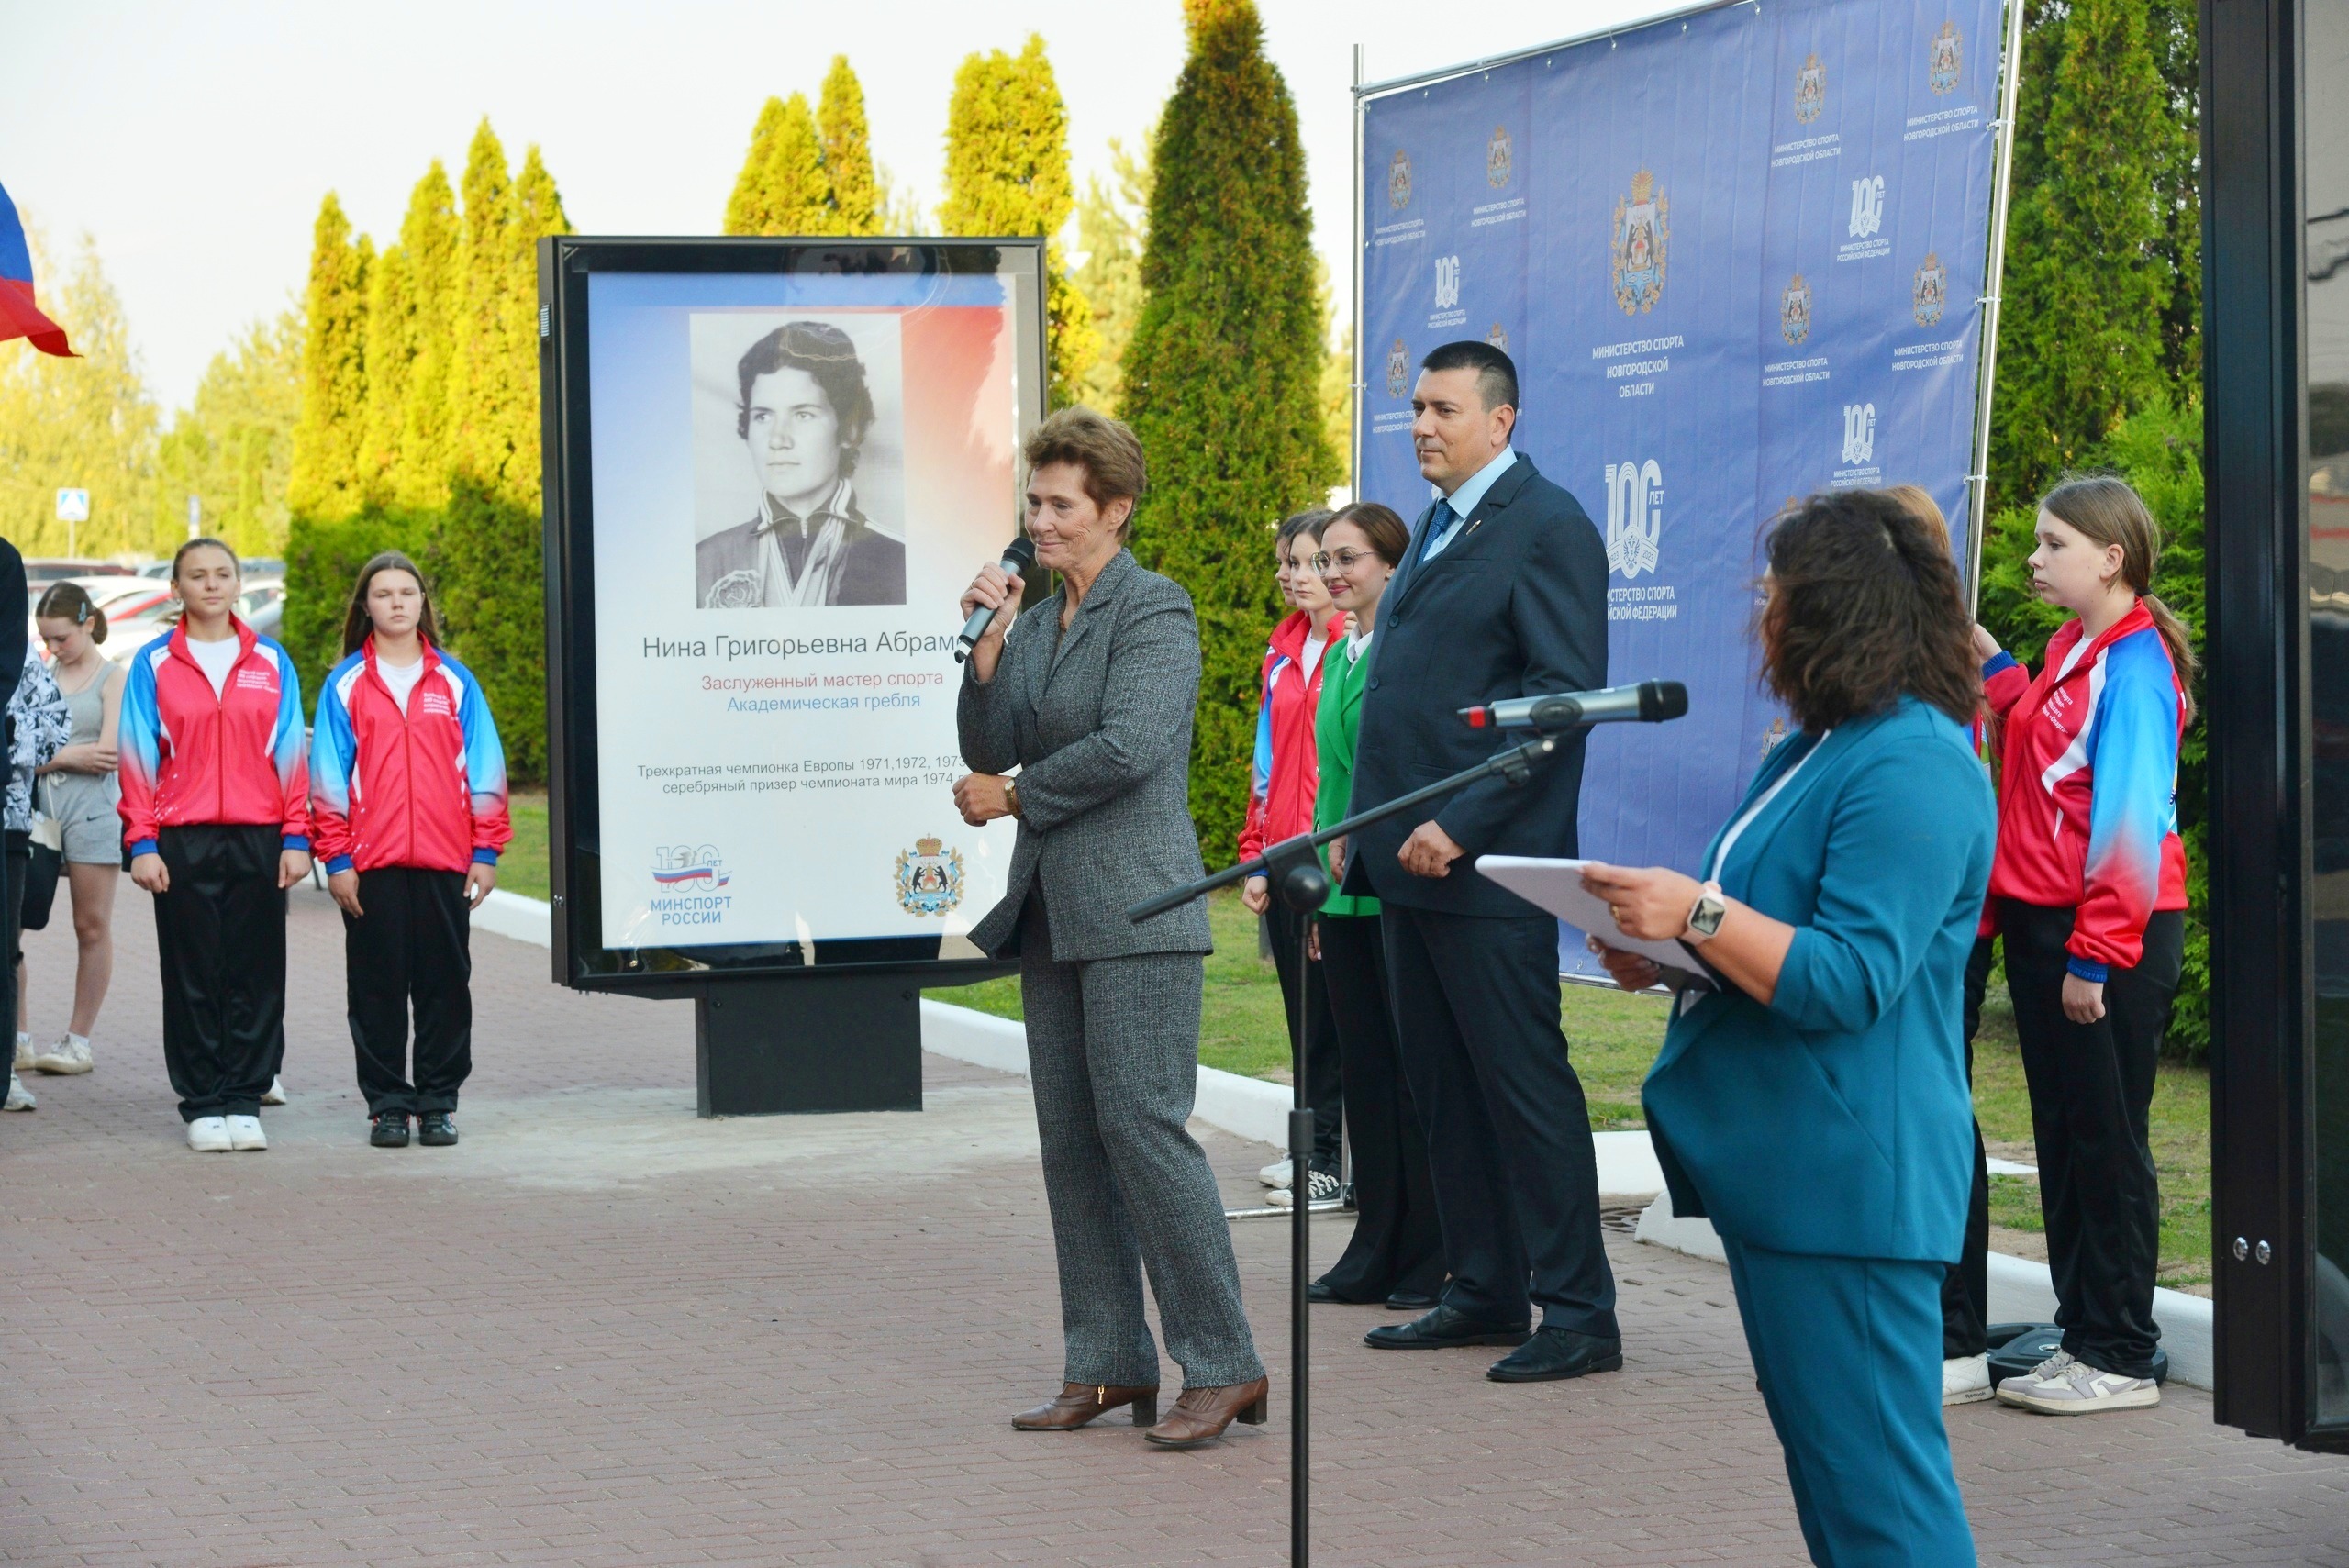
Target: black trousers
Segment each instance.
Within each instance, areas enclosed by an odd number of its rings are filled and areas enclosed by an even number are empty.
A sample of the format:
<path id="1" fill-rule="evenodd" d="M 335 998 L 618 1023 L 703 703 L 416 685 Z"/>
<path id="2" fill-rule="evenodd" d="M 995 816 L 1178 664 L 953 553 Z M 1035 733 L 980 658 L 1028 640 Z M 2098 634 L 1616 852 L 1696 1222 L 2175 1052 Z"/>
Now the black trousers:
<path id="1" fill-rule="evenodd" d="M 1483 917 L 1411 909 L 1389 902 L 1381 914 L 1390 988 L 1405 1075 L 1426 1138 L 1449 1281 L 1442 1301 L 1475 1319 L 1504 1328 L 1522 1327 L 1537 1306 L 1543 1324 L 1603 1337 L 1617 1337 L 1614 1284 L 1602 1240 L 1595 1156 L 1586 1100 L 1561 1027 L 1557 924 L 1551 917 Z"/>
<path id="2" fill-rule="evenodd" d="M 31 845 L 29 832 L 6 831 L 4 853 L 0 853 L 0 868 L 4 868 L 5 882 L 0 882 L 0 936 L 6 936 L 0 951 L 7 955 L 5 978 L 0 978 L 0 1006 L 5 1006 L 5 1033 L 13 1036 L 17 1007 L 17 968 L 20 959 L 22 903 L 28 875 Z"/>
<path id="3" fill-rule="evenodd" d="M 170 878 L 168 890 L 154 898 L 163 1007 L 163 1043 L 167 1070 L 184 1121 L 208 1116 L 258 1114 L 261 1097 L 283 1062 L 286 957 L 286 897 L 277 882 L 282 840 L 277 825 L 191 825 L 161 828 L 157 844 Z"/>
<path id="4" fill-rule="evenodd" d="M 1987 1151 L 1977 1118 L 1974 1129 L 1976 1149 L 1972 1186 L 1960 1260 L 1944 1273 L 1942 1294 L 1944 1359 L 1967 1357 L 1987 1352 L 1988 1207 Z M 1971 1087 L 1975 1040 L 1978 1032 L 1981 1008 L 1995 955 L 1996 937 L 1980 937 L 1974 945 L 1964 977 L 1963 1027 L 1967 1081 Z"/>
<path id="5" fill-rule="evenodd" d="M 1356 1221 L 1346 1250 L 1322 1280 L 1341 1300 L 1377 1302 L 1398 1290 L 1433 1296 L 1446 1272 L 1425 1139 L 1404 1077 L 1391 1016 L 1380 917 L 1323 917 L 1318 919 L 1322 955 L 1319 971 L 1326 983 L 1345 1090 L 1345 1122 L 1351 1140 Z"/>
<path id="6" fill-rule="evenodd" d="M 2076 911 L 2001 901 L 1999 916 L 2007 973 L 2031 1099 L 2050 1263 L 2065 1351 L 2101 1371 L 2126 1376 L 2149 1377 L 2159 1331 L 2151 1313 L 2158 1258 L 2159 1196 L 2147 1129 L 2159 1047 L 2167 1026 L 2183 957 L 2184 915 L 2175 910 L 2151 916 L 2139 965 L 2110 970 L 2105 988 L 2106 1017 L 2090 1025 L 2074 1024 L 2062 1010 L 2061 995 Z"/>
<path id="7" fill-rule="evenodd" d="M 1268 939 L 1283 994 L 1285 1021 L 1289 1034 L 1294 1065 L 1297 1053 L 1297 987 L 1305 985 L 1309 1039 L 1304 1073 L 1305 1102 L 1315 1114 L 1313 1167 L 1334 1175 L 1341 1169 L 1343 1101 L 1342 1073 L 1339 1051 L 1334 1048 L 1334 1028 L 1328 992 L 1322 981 L 1322 965 L 1306 958 L 1305 940 L 1309 917 L 1296 913 L 1275 900 L 1265 914 Z"/>
<path id="8" fill-rule="evenodd" d="M 453 1111 L 471 1066 L 469 916 L 462 873 L 406 867 L 385 867 L 359 873 L 360 917 L 344 913 L 349 1020 L 356 1053 L 358 1081 L 372 1117 L 387 1113 L 413 1114 Z M 410 1006 L 414 1015 L 414 1082 L 408 1080 Z"/>

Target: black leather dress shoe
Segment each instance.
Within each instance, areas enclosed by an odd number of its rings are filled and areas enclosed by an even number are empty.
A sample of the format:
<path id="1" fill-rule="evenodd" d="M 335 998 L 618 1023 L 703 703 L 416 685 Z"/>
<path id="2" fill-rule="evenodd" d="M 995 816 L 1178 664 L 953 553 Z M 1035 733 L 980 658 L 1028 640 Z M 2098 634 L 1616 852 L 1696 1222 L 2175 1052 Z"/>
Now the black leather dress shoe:
<path id="1" fill-rule="evenodd" d="M 1511 1354 L 1486 1370 L 1487 1378 L 1495 1382 L 1520 1383 L 1569 1379 L 1593 1373 L 1620 1370 L 1623 1364 L 1620 1338 L 1601 1338 L 1562 1328 L 1543 1326 Z"/>
<path id="2" fill-rule="evenodd" d="M 1307 1284 L 1307 1300 L 1316 1303 L 1341 1303 L 1345 1300 L 1322 1280 L 1313 1280 Z"/>
<path id="3" fill-rule="evenodd" d="M 1424 1312 L 1437 1306 L 1439 1302 L 1437 1296 L 1415 1291 L 1397 1290 L 1386 1298 L 1385 1305 L 1388 1310 Z"/>
<path id="4" fill-rule="evenodd" d="M 1408 1323 L 1378 1327 L 1365 1334 L 1364 1342 L 1375 1349 L 1433 1349 L 1474 1346 L 1518 1346 L 1526 1343 L 1531 1332 L 1524 1326 L 1513 1329 L 1478 1321 L 1449 1307 L 1441 1305 Z"/>

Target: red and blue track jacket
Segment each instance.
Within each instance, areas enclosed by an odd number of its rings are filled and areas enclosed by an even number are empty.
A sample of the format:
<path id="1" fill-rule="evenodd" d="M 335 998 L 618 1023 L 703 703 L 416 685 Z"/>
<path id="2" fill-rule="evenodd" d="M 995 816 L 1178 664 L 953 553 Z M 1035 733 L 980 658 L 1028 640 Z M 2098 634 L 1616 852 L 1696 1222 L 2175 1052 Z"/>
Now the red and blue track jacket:
<path id="1" fill-rule="evenodd" d="M 1316 726 L 1322 676 L 1328 663 L 1326 645 L 1308 679 L 1303 677 L 1302 654 L 1314 625 L 1307 612 L 1294 611 L 1277 625 L 1270 639 L 1260 673 L 1260 706 L 1248 810 L 1238 841 L 1240 857 L 1253 858 L 1267 845 L 1312 830 L 1319 784 Z M 1348 621 L 1344 612 L 1332 609 L 1321 628 L 1330 642 L 1342 636 Z"/>
<path id="2" fill-rule="evenodd" d="M 481 686 L 464 667 L 423 639 L 424 669 L 409 695 L 405 714 L 378 673 L 372 633 L 361 650 L 344 659 L 327 675 L 316 715 L 310 773 L 317 851 L 330 874 L 394 866 L 460 872 L 474 862 L 494 865 L 511 838 L 506 765 L 500 740 Z"/>
<path id="3" fill-rule="evenodd" d="M 1986 698 L 2003 721 L 1998 835 L 1988 895 L 2045 907 L 2076 907 L 2068 968 L 2085 979 L 2102 982 L 2110 967 L 2133 967 L 2141 961 L 2145 926 L 2153 912 L 2187 908 L 2185 856 L 2176 828 L 2176 776 L 2186 713 L 2183 688 L 2151 616 L 2141 602 L 2065 667 L 2084 635 L 2080 620 L 2069 621 L 2051 637 L 2042 673 L 2034 681 L 2011 656 L 2001 652 L 1985 667 Z"/>
<path id="4" fill-rule="evenodd" d="M 218 695 L 188 649 L 184 626 L 153 639 L 131 658 L 118 724 L 120 800 L 125 845 L 132 855 L 156 852 L 158 830 L 166 826 L 277 824 L 285 850 L 309 849 L 308 794 L 297 673 L 287 651 L 232 616 L 240 651 Z"/>

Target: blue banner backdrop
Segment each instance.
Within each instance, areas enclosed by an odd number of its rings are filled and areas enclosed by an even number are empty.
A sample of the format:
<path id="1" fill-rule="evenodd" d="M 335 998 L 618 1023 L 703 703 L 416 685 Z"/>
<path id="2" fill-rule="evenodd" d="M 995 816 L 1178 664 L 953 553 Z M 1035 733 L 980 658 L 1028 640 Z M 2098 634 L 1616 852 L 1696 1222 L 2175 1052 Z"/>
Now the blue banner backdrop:
<path id="1" fill-rule="evenodd" d="M 1361 335 L 1366 375 L 1357 466 L 1360 492 L 1418 520 L 1430 502 L 1408 434 L 1418 360 L 1440 342 L 1472 337 L 1502 345 L 1519 367 L 1523 405 L 1516 445 L 1579 500 L 1608 539 L 1610 681 L 1678 678 L 1690 689 L 1688 717 L 1662 727 L 1610 725 L 1593 732 L 1580 817 L 1586 855 L 1696 872 L 1703 848 L 1787 724 L 1760 684 L 1751 631 L 1763 528 L 1790 499 L 1831 487 L 1917 484 L 1935 496 L 1963 553 L 1993 167 L 2001 0 L 1778 0 L 1765 11 L 1743 5 L 1595 39 L 1364 101 Z M 1578 942 L 1567 941 L 1561 962 L 1591 973 Z"/>

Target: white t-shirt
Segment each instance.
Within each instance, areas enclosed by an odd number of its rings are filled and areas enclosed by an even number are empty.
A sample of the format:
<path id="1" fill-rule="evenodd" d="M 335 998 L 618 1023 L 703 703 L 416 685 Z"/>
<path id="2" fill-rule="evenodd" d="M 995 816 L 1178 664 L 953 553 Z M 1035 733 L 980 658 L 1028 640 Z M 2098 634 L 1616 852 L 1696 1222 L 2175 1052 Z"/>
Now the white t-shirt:
<path id="1" fill-rule="evenodd" d="M 201 641 L 191 638 L 186 640 L 189 651 L 209 680 L 217 699 L 224 697 L 226 680 L 240 654 L 241 639 L 233 635 L 218 641 Z"/>
<path id="2" fill-rule="evenodd" d="M 1316 669 L 1328 642 L 1327 637 L 1317 632 L 1309 635 L 1304 645 L 1299 661 L 1306 684 L 1309 686 Z"/>
<path id="3" fill-rule="evenodd" d="M 390 692 L 403 715 L 406 714 L 410 695 L 419 681 L 425 666 L 421 657 L 406 666 L 392 664 L 378 658 L 376 664 L 377 673 Z"/>

